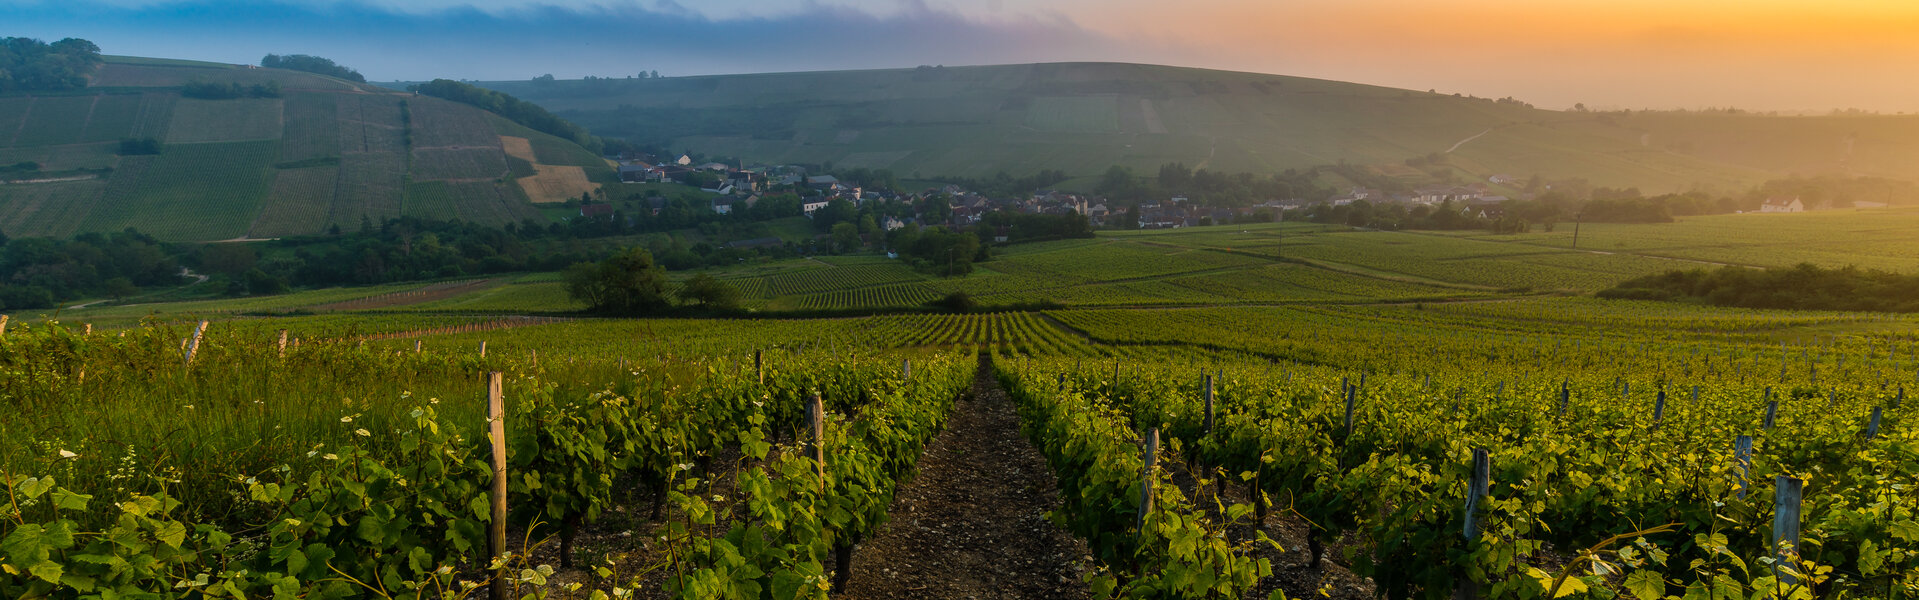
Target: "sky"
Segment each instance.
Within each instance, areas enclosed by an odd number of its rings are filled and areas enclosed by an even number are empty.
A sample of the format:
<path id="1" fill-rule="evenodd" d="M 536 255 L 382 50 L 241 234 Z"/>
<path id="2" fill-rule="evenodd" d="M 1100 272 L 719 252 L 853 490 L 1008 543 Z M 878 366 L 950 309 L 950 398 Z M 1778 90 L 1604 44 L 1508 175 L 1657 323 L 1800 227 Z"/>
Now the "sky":
<path id="1" fill-rule="evenodd" d="M 1139 62 L 1293 75 L 1489 97 L 1514 97 L 1544 108 L 1739 108 L 1748 110 L 1815 111 L 1846 109 L 1919 112 L 1919 2 L 1870 0 L 952 0 L 5 0 L 0 9 L 0 36 L 91 39 L 111 54 L 255 63 L 266 53 L 321 55 L 358 69 L 371 80 L 524 79 L 539 75 L 623 77 L 643 71 L 679 75 L 1073 61 Z"/>

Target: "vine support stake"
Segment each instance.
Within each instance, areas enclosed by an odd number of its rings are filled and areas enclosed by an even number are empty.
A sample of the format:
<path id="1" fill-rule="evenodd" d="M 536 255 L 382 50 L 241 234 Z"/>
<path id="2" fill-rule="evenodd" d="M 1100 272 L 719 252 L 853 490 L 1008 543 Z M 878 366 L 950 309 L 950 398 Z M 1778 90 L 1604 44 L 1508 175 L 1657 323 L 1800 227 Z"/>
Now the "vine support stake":
<path id="1" fill-rule="evenodd" d="M 422 352 L 423 340 L 419 339 L 416 339 L 413 349 L 414 353 L 418 354 Z"/>
<path id="2" fill-rule="evenodd" d="M 1354 409 L 1356 401 L 1358 386 L 1346 386 L 1346 396 L 1344 400 L 1344 422 L 1346 434 L 1350 437 L 1354 428 Z"/>
<path id="3" fill-rule="evenodd" d="M 809 442 L 805 453 L 815 460 L 821 486 L 824 490 L 826 479 L 826 471 L 824 461 L 825 452 L 823 440 L 824 436 L 824 414 L 822 398 L 817 392 L 809 396 L 807 408 L 807 416 L 809 435 Z"/>
<path id="4" fill-rule="evenodd" d="M 1463 537 L 1470 543 L 1476 541 L 1480 534 L 1479 512 L 1481 502 L 1489 494 L 1490 478 L 1490 461 L 1488 448 L 1475 448 L 1472 452 L 1472 471 L 1464 507 Z M 1463 578 L 1455 591 L 1454 600 L 1472 600 L 1478 597 L 1478 583 L 1468 578 Z"/>
<path id="5" fill-rule="evenodd" d="M 1206 375 L 1204 381 L 1205 386 L 1204 391 L 1204 427 L 1202 435 L 1209 435 L 1212 433 L 1214 424 L 1214 375 Z"/>
<path id="6" fill-rule="evenodd" d="M 502 372 L 494 371 L 487 374 L 487 407 L 488 435 L 491 449 L 492 475 L 490 490 L 490 520 L 488 524 L 488 548 L 491 559 L 496 560 L 506 551 L 507 481 L 507 465 Z M 509 598 L 507 577 L 509 569 L 504 565 L 493 574 L 491 585 L 492 597 L 498 599 Z"/>
<path id="7" fill-rule="evenodd" d="M 186 364 L 191 365 L 196 354 L 201 344 L 205 332 L 209 324 L 207 320 L 201 320 L 197 326 L 194 333 L 187 346 L 185 360 Z"/>
<path id="8" fill-rule="evenodd" d="M 4 339 L 5 330 L 10 318 L 10 315 L 0 315 L 0 339 Z"/>
<path id="9" fill-rule="evenodd" d="M 1879 432 L 1882 419 L 1882 407 L 1874 407 L 1869 418 L 1869 423 L 1865 431 L 1866 441 L 1875 440 Z"/>
<path id="10" fill-rule="evenodd" d="M 90 323 L 84 323 L 84 331 L 83 335 L 90 337 L 93 332 L 93 325 Z M 1897 407 L 1895 404 L 1895 408 Z M 1903 387 L 1902 390 L 1903 393 Z"/>
<path id="11" fill-rule="evenodd" d="M 1656 399 L 1653 416 L 1653 428 L 1657 429 L 1663 421 L 1663 416 L 1666 405 L 1666 395 L 1663 389 L 1658 392 Z"/>
<path id="12" fill-rule="evenodd" d="M 763 350 L 755 350 L 754 355 L 754 366 L 756 373 L 756 382 L 762 385 L 764 384 L 764 363 Z"/>
<path id="13" fill-rule="evenodd" d="M 1142 490 L 1136 527 L 1143 533 L 1146 517 L 1152 512 L 1154 504 L 1153 482 L 1154 483 L 1153 473 L 1156 467 L 1156 456 L 1159 444 L 1159 429 L 1155 427 L 1148 430 L 1144 438 L 1142 481 Z"/>
<path id="14" fill-rule="evenodd" d="M 1751 456 L 1753 448 L 1753 438 L 1749 435 L 1741 435 L 1736 438 L 1734 446 L 1734 459 L 1739 469 L 1738 481 L 1739 485 L 1738 497 L 1743 500 L 1747 495 L 1749 487 L 1749 474 L 1751 463 Z"/>
<path id="15" fill-rule="evenodd" d="M 1566 413 L 1568 409 L 1569 399 L 1569 381 L 1562 381 L 1562 385 L 1559 396 L 1559 400 L 1557 412 L 1558 416 L 1563 417 Z"/>
<path id="16" fill-rule="evenodd" d="M 1775 478 L 1776 487 L 1774 507 L 1775 513 L 1771 538 L 1777 553 L 1774 569 L 1779 581 L 1788 585 L 1796 585 L 1798 581 L 1797 549 L 1800 536 L 1803 480 L 1782 475 Z M 1778 569 L 1783 564 L 1791 566 L 1785 570 Z"/>
<path id="17" fill-rule="evenodd" d="M 907 381 L 911 379 L 911 364 L 910 359 L 902 359 L 902 380 Z"/>
<path id="18" fill-rule="evenodd" d="M 1775 426 L 1778 406 L 1778 400 L 1769 400 L 1765 412 L 1764 418 L 1762 424 L 1762 430 L 1769 430 Z"/>
<path id="19" fill-rule="evenodd" d="M 278 332 L 278 341 L 277 339 L 278 353 L 280 358 L 285 358 L 288 340 L 288 329 L 280 329 Z"/>

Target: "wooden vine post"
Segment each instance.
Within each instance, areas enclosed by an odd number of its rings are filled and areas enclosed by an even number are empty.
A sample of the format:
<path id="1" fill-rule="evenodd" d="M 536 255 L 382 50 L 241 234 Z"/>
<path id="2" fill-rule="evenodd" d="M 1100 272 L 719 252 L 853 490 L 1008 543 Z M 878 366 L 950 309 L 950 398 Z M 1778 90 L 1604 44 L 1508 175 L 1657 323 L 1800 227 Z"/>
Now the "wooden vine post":
<path id="1" fill-rule="evenodd" d="M 0 315 L 0 339 L 4 339 L 5 330 L 10 318 L 10 315 Z"/>
<path id="2" fill-rule="evenodd" d="M 1743 499 L 1747 496 L 1749 485 L 1749 475 L 1753 445 L 1753 438 L 1749 435 L 1741 435 L 1736 438 L 1734 446 L 1734 458 L 1739 470 L 1738 481 L 1739 485 L 1738 498 Z"/>
<path id="3" fill-rule="evenodd" d="M 764 361 L 763 350 L 755 350 L 754 355 L 754 366 L 756 373 L 756 382 L 762 385 L 764 384 Z"/>
<path id="4" fill-rule="evenodd" d="M 495 371 L 487 374 L 487 415 L 493 474 L 490 489 L 490 520 L 488 526 L 488 548 L 490 559 L 497 560 L 506 550 L 507 482 L 507 465 L 503 392 L 503 372 Z M 498 599 L 508 598 L 508 567 L 502 565 L 493 575 L 491 586 L 492 597 Z"/>
<path id="5" fill-rule="evenodd" d="M 1358 386 L 1350 386 L 1346 386 L 1344 404 L 1344 419 L 1345 431 L 1348 436 L 1352 435 L 1354 427 L 1354 408 L 1356 400 Z"/>
<path id="6" fill-rule="evenodd" d="M 1775 478 L 1776 487 L 1774 504 L 1775 514 L 1771 538 L 1776 551 L 1775 574 L 1779 581 L 1788 585 L 1798 584 L 1797 573 L 1800 567 L 1798 561 L 1798 544 L 1800 536 L 1803 480 L 1782 475 Z M 1791 565 L 1787 570 L 1780 570 L 1779 565 Z"/>
<path id="7" fill-rule="evenodd" d="M 278 338 L 277 342 L 278 350 L 278 354 L 280 358 L 284 359 L 286 354 L 288 339 L 288 329 L 280 329 L 278 332 Z"/>
<path id="8" fill-rule="evenodd" d="M 1144 439 L 1142 481 L 1142 490 L 1136 526 L 1143 536 L 1146 517 L 1153 511 L 1154 504 L 1153 475 L 1156 465 L 1156 456 L 1159 444 L 1159 429 L 1155 427 L 1148 430 Z"/>
<path id="9" fill-rule="evenodd" d="M 1666 404 L 1666 395 L 1664 389 L 1658 391 L 1655 404 L 1653 416 L 1653 428 L 1658 428 L 1662 422 Z"/>
<path id="10" fill-rule="evenodd" d="M 1470 545 L 1480 537 L 1481 527 L 1479 520 L 1480 504 L 1489 493 L 1490 479 L 1490 461 L 1488 448 L 1475 448 L 1472 453 L 1472 473 L 1464 504 L 1463 535 Z M 1478 583 L 1468 578 L 1462 578 L 1454 593 L 1455 600 L 1472 600 L 1478 597 Z"/>
<path id="11" fill-rule="evenodd" d="M 93 332 L 93 325 L 90 323 L 85 323 L 83 336 L 90 336 Z M 1895 404 L 1895 408 L 1897 408 L 1897 404 Z M 1903 393 L 1903 387 L 1901 391 Z"/>
<path id="12" fill-rule="evenodd" d="M 416 339 L 413 348 L 414 353 L 418 354 L 422 352 L 423 340 L 419 339 Z"/>
<path id="13" fill-rule="evenodd" d="M 1569 390 L 1569 381 L 1562 381 L 1562 386 L 1560 391 L 1557 412 L 1558 416 L 1563 417 L 1566 413 L 1568 409 L 1570 393 Z"/>
<path id="14" fill-rule="evenodd" d="M 1214 425 L 1214 398 L 1215 394 L 1214 389 L 1214 380 L 1213 375 L 1206 375 L 1204 381 L 1204 423 L 1203 436 L 1212 434 Z"/>
<path id="15" fill-rule="evenodd" d="M 902 381 L 910 381 L 912 373 L 910 359 L 902 359 Z"/>
<path id="16" fill-rule="evenodd" d="M 818 393 L 810 394 L 807 407 L 808 444 L 805 454 L 815 460 L 821 488 L 825 490 L 826 480 L 826 471 L 824 461 L 824 419 L 822 398 Z"/>
<path id="17" fill-rule="evenodd" d="M 201 344 L 205 332 L 209 325 L 209 321 L 201 320 L 198 325 L 186 348 L 186 352 L 185 361 L 190 366 Z"/>

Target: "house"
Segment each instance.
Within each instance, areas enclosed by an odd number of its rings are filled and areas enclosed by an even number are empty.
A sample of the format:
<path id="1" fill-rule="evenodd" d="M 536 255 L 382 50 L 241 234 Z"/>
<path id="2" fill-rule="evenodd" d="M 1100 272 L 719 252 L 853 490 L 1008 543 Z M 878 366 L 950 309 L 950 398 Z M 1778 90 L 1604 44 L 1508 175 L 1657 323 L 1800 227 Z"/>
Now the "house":
<path id="1" fill-rule="evenodd" d="M 1790 197 L 1776 196 L 1767 199 L 1761 207 L 1760 213 L 1797 213 L 1806 211 L 1805 206 L 1798 197 Z"/>
<path id="2" fill-rule="evenodd" d="M 703 171 L 726 172 L 731 171 L 732 167 L 722 163 L 713 162 L 704 164 L 698 166 L 697 169 Z"/>
<path id="3" fill-rule="evenodd" d="M 674 161 L 674 164 L 684 167 L 692 164 L 693 160 L 688 155 L 682 154 Z"/>
<path id="4" fill-rule="evenodd" d="M 580 216 L 588 218 L 611 217 L 615 211 L 613 205 L 609 204 L 602 203 L 598 204 L 590 204 L 582 205 L 580 211 Z"/>
<path id="5" fill-rule="evenodd" d="M 1004 226 L 1000 226 L 996 228 L 993 239 L 994 243 L 998 243 L 1003 244 L 1008 242 L 1010 238 L 1010 227 Z"/>
<path id="6" fill-rule="evenodd" d="M 830 200 L 827 196 L 814 196 L 802 198 L 802 209 L 806 216 L 811 216 L 814 212 L 827 206 Z"/>
<path id="7" fill-rule="evenodd" d="M 636 164 L 621 164 L 618 168 L 618 174 L 621 181 L 628 183 L 644 183 L 647 179 L 647 175 L 652 169 L 646 165 Z"/>
<path id="8" fill-rule="evenodd" d="M 887 216 L 881 223 L 881 227 L 886 231 L 891 231 L 903 228 L 906 224 L 898 218 L 891 216 Z"/>
<path id="9" fill-rule="evenodd" d="M 733 210 L 735 199 L 729 196 L 721 196 L 713 199 L 711 205 L 713 211 L 718 214 L 731 214 Z"/>
<path id="10" fill-rule="evenodd" d="M 807 186 L 818 189 L 827 189 L 839 184 L 839 182 L 836 177 L 829 175 L 822 175 L 818 176 L 810 176 L 805 179 Z"/>
<path id="11" fill-rule="evenodd" d="M 729 183 L 722 183 L 718 188 L 701 188 L 701 191 L 708 193 L 723 195 L 729 195 L 733 194 L 735 187 Z"/>
<path id="12" fill-rule="evenodd" d="M 1496 174 L 1489 177 L 1488 181 L 1494 184 L 1505 185 L 1516 185 L 1521 183 L 1518 178 L 1507 174 Z"/>

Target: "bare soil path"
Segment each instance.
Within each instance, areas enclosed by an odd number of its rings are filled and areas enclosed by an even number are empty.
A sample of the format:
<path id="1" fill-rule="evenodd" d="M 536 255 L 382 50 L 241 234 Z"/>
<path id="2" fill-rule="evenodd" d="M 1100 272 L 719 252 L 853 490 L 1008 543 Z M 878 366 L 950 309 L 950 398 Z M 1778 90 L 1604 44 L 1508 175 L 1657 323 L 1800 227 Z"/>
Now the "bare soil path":
<path id="1" fill-rule="evenodd" d="M 919 474 L 898 492 L 885 527 L 855 551 L 849 589 L 832 593 L 833 598 L 862 599 L 948 598 L 963 599 L 1072 599 L 1089 597 L 1081 576 L 1090 568 L 1084 544 L 1046 519 L 1043 512 L 1059 507 L 1059 494 L 1053 473 L 1038 450 L 1019 432 L 1020 420 L 1012 403 L 992 375 L 990 359 L 982 358 L 973 393 L 958 401 L 944 431 L 926 448 L 919 461 Z"/>

